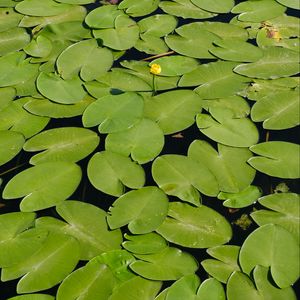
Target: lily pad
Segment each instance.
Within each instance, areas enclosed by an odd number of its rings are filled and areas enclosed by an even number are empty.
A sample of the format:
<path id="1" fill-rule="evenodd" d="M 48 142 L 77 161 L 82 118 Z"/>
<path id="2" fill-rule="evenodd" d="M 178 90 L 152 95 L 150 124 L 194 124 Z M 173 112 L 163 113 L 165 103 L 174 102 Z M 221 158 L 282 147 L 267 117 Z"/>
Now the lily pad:
<path id="1" fill-rule="evenodd" d="M 299 160 L 300 146 L 292 143 L 280 141 L 270 141 L 251 146 L 250 149 L 253 152 L 259 155 L 249 159 L 248 162 L 252 167 L 261 172 L 273 176 L 283 178 L 300 178 L 300 167 Z"/>
<path id="2" fill-rule="evenodd" d="M 108 224 L 111 229 L 116 229 L 128 224 L 128 229 L 134 234 L 143 234 L 152 232 L 162 223 L 167 214 L 169 202 L 165 193 L 156 187 L 143 187 L 138 190 L 129 192 L 121 196 L 114 202 L 112 207 L 110 207 L 107 219 Z"/>
<path id="3" fill-rule="evenodd" d="M 296 0 L 275 0 L 278 2 L 283 5 L 291 8 L 300 10 L 300 5 L 298 1 Z"/>
<path id="4" fill-rule="evenodd" d="M 23 211 L 35 211 L 53 206 L 69 197 L 76 189 L 81 179 L 81 171 L 80 167 L 73 163 L 67 162 L 47 162 L 27 169 L 19 173 L 8 182 L 3 191 L 3 199 L 12 199 L 24 197 L 20 205 L 20 209 Z"/>
<path id="5" fill-rule="evenodd" d="M 104 73 L 110 69 L 113 63 L 113 57 L 112 53 L 108 48 L 98 47 L 98 42 L 94 39 L 87 39 L 74 44 L 65 49 L 59 56 L 56 63 L 59 74 L 65 79 L 70 79 L 75 76 L 80 72 L 80 77 L 85 81 L 91 81 L 96 79 L 100 75 Z"/>
<path id="6" fill-rule="evenodd" d="M 164 221 L 161 226 L 158 227 L 157 232 L 170 242 L 186 247 L 193 248 L 205 248 L 220 245 L 226 243 L 231 239 L 232 233 L 231 227 L 225 218 L 215 211 L 207 206 L 201 205 L 198 207 L 193 207 L 189 204 L 178 202 L 172 202 L 169 207 L 168 216 Z"/>
<path id="7" fill-rule="evenodd" d="M 97 134 L 90 130 L 84 128 L 72 127 L 59 127 L 61 128 L 50 129 L 39 134 L 26 141 L 23 149 L 30 152 L 37 151 L 45 151 L 35 155 L 30 159 L 30 163 L 34 165 L 46 162 L 55 161 L 64 161 L 77 162 L 90 154 L 98 146 L 100 139 Z"/>
<path id="8" fill-rule="evenodd" d="M 217 0 L 213 1 L 207 0 L 191 0 L 192 3 L 204 10 L 216 13 L 224 13 L 229 12 L 234 5 L 234 0 Z"/>
<path id="9" fill-rule="evenodd" d="M 150 14 L 158 8 L 159 0 L 154 0 L 150 1 L 146 0 L 139 0 L 138 2 L 134 0 L 124 0 L 118 5 L 118 9 L 124 9 L 126 13 L 126 14 L 130 15 L 134 17 L 138 17 Z"/>
<path id="10" fill-rule="evenodd" d="M 253 270 L 255 266 L 260 265 L 266 267 L 270 267 L 272 277 L 276 284 L 281 288 L 286 288 L 293 284 L 299 278 L 299 248 L 297 243 L 292 234 L 282 227 L 274 224 L 268 224 L 260 227 L 248 235 L 241 248 L 239 256 L 239 261 L 242 269 L 247 275 Z M 256 251 L 258 243 L 260 246 L 260 251 Z M 276 247 L 272 246 L 276 243 Z"/>
<path id="11" fill-rule="evenodd" d="M 103 151 L 95 154 L 93 156 L 90 160 L 88 165 L 87 170 L 88 177 L 93 186 L 102 191 L 108 194 L 115 196 L 121 196 L 125 190 L 125 186 L 129 187 L 133 189 L 139 189 L 144 185 L 145 181 L 145 174 L 143 168 L 135 163 L 129 158 L 125 156 L 112 152 L 108 151 Z"/>
<path id="12" fill-rule="evenodd" d="M 100 126 L 98 128 L 100 133 L 110 133 L 125 130 L 131 127 L 135 124 L 142 119 L 143 112 L 143 108 L 144 104 L 141 96 L 136 93 L 132 92 L 127 92 L 117 95 L 111 95 L 102 97 L 88 106 L 83 115 L 82 119 L 84 127 L 90 127 L 98 125 Z"/>
<path id="13" fill-rule="evenodd" d="M 152 280 L 176 280 L 185 275 L 192 274 L 198 269 L 198 265 L 194 257 L 189 254 L 188 253 L 173 247 L 168 247 L 160 252 L 153 254 L 144 254 L 134 255 L 139 259 L 131 264 L 130 267 L 134 272 L 140 275 L 145 278 Z"/>
<path id="14" fill-rule="evenodd" d="M 176 196 L 182 200 L 192 203 L 198 206 L 200 203 L 200 196 L 199 191 L 210 196 L 215 196 L 218 192 L 218 185 L 215 177 L 205 165 L 185 156 L 179 155 L 164 155 L 157 158 L 152 165 L 152 174 L 153 178 L 158 185 L 166 194 Z"/>
<path id="15" fill-rule="evenodd" d="M 8 299 L 9 300 L 53 300 L 55 299 L 54 296 L 49 295 L 45 294 L 40 294 L 34 293 L 36 294 L 26 294 L 13 297 Z"/>
<path id="16" fill-rule="evenodd" d="M 0 165 L 2 165 L 9 161 L 17 155 L 22 149 L 23 145 L 25 141 L 24 137 L 21 133 L 7 130 L 0 130 Z"/>
<path id="17" fill-rule="evenodd" d="M 163 130 L 164 134 L 171 134 L 185 129 L 191 126 L 195 121 L 195 117 L 197 113 L 201 111 L 202 102 L 200 97 L 194 92 L 190 90 L 182 89 L 183 90 L 178 90 L 162 93 L 151 98 L 145 102 L 145 117 L 157 122 L 160 128 Z"/>
<path id="18" fill-rule="evenodd" d="M 217 144 L 218 150 L 217 152 L 208 142 L 201 140 L 196 140 L 190 144 L 188 151 L 188 156 L 206 166 L 212 173 L 215 177 L 218 183 L 220 191 L 231 193 L 236 193 L 243 190 L 252 183 L 255 176 L 255 170 L 247 164 L 247 160 L 252 156 L 251 152 L 246 148 L 239 148 L 226 146 L 222 144 Z"/>
<path id="19" fill-rule="evenodd" d="M 269 210 L 261 209 L 251 213 L 251 216 L 257 224 L 261 226 L 271 223 L 280 225 L 294 235 L 295 239 L 299 241 L 300 233 L 300 229 L 298 225 L 299 224 L 300 214 L 299 205 L 300 207 L 300 198 L 298 194 L 294 193 L 279 193 L 275 194 L 272 194 L 262 197 L 257 201 Z"/>
<path id="20" fill-rule="evenodd" d="M 112 151 L 127 156 L 131 155 L 132 159 L 140 164 L 146 163 L 154 159 L 161 151 L 164 145 L 164 136 L 162 131 L 158 125 L 155 122 L 148 119 L 143 119 L 132 127 L 124 131 L 113 133 L 108 134 L 105 141 L 105 146 L 106 150 Z"/>

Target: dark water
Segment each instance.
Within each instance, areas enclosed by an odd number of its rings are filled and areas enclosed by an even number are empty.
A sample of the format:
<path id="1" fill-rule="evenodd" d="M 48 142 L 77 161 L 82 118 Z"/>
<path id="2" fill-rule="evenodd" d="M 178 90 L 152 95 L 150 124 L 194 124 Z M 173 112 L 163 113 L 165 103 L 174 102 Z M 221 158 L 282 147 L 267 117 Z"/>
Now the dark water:
<path id="1" fill-rule="evenodd" d="M 182 132 L 182 138 L 178 138 L 170 136 L 165 136 L 165 145 L 160 155 L 173 153 L 186 155 L 189 145 L 196 139 L 208 140 L 211 144 L 214 143 L 203 135 L 195 124 Z M 112 205 L 116 198 L 105 194 L 95 189 L 88 181 L 86 174 L 83 174 L 83 179 L 80 185 L 70 199 L 78 200 L 90 203 L 106 210 Z M 3 184 L 0 188 L 0 195 L 4 186 L 10 179 L 22 170 L 29 167 L 28 162 L 31 154 L 22 151 L 15 159 L 0 167 L 0 177 L 3 179 Z M 263 194 L 269 194 L 280 182 L 285 182 L 292 192 L 300 193 L 300 186 L 298 180 L 286 180 L 272 177 L 259 173 L 255 178 L 253 184 L 259 186 L 263 189 Z M 232 223 L 243 215 L 248 214 L 253 210 L 253 206 L 241 209 L 237 211 L 231 211 L 222 205 L 222 201 L 208 197 L 203 196 L 202 203 L 214 209 L 223 215 L 228 221 Z M 287 141 L 295 143 L 299 143 L 299 127 L 290 129 L 270 132 L 269 140 Z M 241 245 L 250 232 L 258 227 L 253 223 L 246 231 L 236 225 L 232 224 L 233 232 L 233 237 L 229 244 L 236 245 Z M 46 129 L 69 126 L 75 126 L 82 127 L 81 118 L 79 117 L 65 119 L 52 119 Z M 15 287 L 19 279 L 3 283 L 0 281 L 0 300 L 4 300 L 8 298 L 16 295 Z M 20 199 L 14 200 L 4 201 L 0 199 L 0 214 L 2 214 L 19 210 Z M 209 257 L 206 253 L 205 249 L 191 249 L 180 247 L 174 244 L 174 246 L 192 254 L 199 262 Z M 120 59 L 133 59 L 137 60 L 142 59 L 148 56 L 133 49 L 129 51 Z M 151 175 L 151 162 L 143 165 L 147 177 L 145 186 L 156 185 Z M 59 218 L 54 208 L 50 208 L 38 212 L 38 217 L 43 216 L 53 216 Z M 229 14 L 220 15 L 213 19 L 209 19 L 209 21 L 216 21 L 227 22 L 235 15 Z M 265 141 L 267 132 L 262 128 L 260 123 L 257 124 L 260 132 L 260 142 Z M 86 173 L 86 166 L 92 154 L 78 163 Z M 104 150 L 105 135 L 100 134 L 101 140 L 99 147 L 94 151 L 100 151 Z M 200 265 L 197 274 L 203 280 L 207 277 L 206 273 Z M 1 174 L 14 167 L 21 164 L 25 164 L 24 166 L 3 176 Z M 51 289 L 43 292 L 55 295 L 57 287 Z M 288 13 L 297 17 L 297 12 L 289 8 Z M 89 10 L 94 9 L 98 4 L 87 5 Z M 86 262 L 80 262 L 78 267 L 84 265 Z M 255 204 L 255 208 L 260 209 L 259 204 Z M 192 20 L 185 20 L 181 23 L 187 23 Z M 299 280 L 295 287 L 299 288 Z M 95 132 L 98 129 L 94 128 Z M 168 197 L 172 200 L 174 198 Z M 158 13 L 164 13 L 160 11 Z"/>

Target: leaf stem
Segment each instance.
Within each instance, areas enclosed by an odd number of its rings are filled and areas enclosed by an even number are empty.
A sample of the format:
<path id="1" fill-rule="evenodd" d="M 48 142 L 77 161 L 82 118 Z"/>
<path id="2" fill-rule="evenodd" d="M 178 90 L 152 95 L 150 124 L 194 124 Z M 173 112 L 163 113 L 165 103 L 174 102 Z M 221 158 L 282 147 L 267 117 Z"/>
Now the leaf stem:
<path id="1" fill-rule="evenodd" d="M 23 166 L 27 164 L 27 162 L 24 163 L 16 166 L 1 173 L 0 172 L 0 176 L 2 176 L 15 170 L 22 167 Z"/>
<path id="2" fill-rule="evenodd" d="M 142 61 L 147 61 L 157 58 L 170 55 L 175 53 L 175 51 L 170 51 L 168 52 L 167 52 L 159 54 L 152 56 L 142 59 Z"/>

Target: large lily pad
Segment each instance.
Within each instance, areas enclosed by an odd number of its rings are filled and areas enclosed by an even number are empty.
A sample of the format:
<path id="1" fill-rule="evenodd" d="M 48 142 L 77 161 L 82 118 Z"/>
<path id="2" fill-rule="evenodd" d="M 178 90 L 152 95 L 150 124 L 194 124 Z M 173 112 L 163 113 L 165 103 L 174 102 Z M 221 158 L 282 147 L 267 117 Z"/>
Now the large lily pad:
<path id="1" fill-rule="evenodd" d="M 229 12 L 234 5 L 234 0 L 218 0 L 214 1 L 206 0 L 191 0 L 192 3 L 204 10 L 216 13 L 224 13 Z"/>
<path id="2" fill-rule="evenodd" d="M 20 205 L 20 209 L 23 211 L 34 211 L 50 207 L 55 205 L 69 197 L 76 189 L 81 179 L 81 171 L 80 167 L 73 163 L 67 162 L 47 162 L 27 169 L 19 173 L 8 182 L 3 191 L 3 199 L 12 199 L 24 197 Z"/>
<path id="3" fill-rule="evenodd" d="M 300 165 L 299 160 L 300 146 L 296 144 L 291 143 L 282 141 L 271 141 L 253 145 L 250 149 L 251 151 L 259 155 L 249 159 L 248 162 L 252 167 L 261 172 L 273 176 L 283 178 L 300 178 Z"/>
<path id="4" fill-rule="evenodd" d="M 178 202 L 172 202 L 168 212 L 168 216 L 162 224 L 156 231 L 166 239 L 171 242 L 185 247 L 194 248 L 205 248 L 220 245 L 226 243 L 231 239 L 232 233 L 231 227 L 224 217 L 207 206 L 201 205 L 198 207 L 193 207 L 189 204 Z"/>
<path id="5" fill-rule="evenodd" d="M 154 0 L 150 1 L 146 0 L 139 0 L 138 2 L 134 0 L 123 0 L 118 6 L 119 9 L 124 9 L 127 14 L 132 16 L 135 17 L 143 16 L 151 13 L 157 9 L 160 1 L 158 0 Z"/>
<path id="6" fill-rule="evenodd" d="M 120 154 L 109 151 L 103 151 L 95 154 L 93 156 L 90 160 L 87 169 L 87 174 L 89 179 L 93 186 L 102 191 L 108 194 L 116 196 L 121 196 L 125 190 L 125 186 L 135 189 L 141 188 L 145 182 L 145 174 L 143 168 L 139 165 L 138 165 L 129 158 Z"/>
<path id="7" fill-rule="evenodd" d="M 44 151 L 33 156 L 30 160 L 30 164 L 38 164 L 51 161 L 64 161 L 77 162 L 88 155 L 98 146 L 100 139 L 97 134 L 87 129 L 75 127 L 60 127 L 62 128 L 51 129 L 36 135 L 26 142 L 23 148 L 26 151 Z"/>
<path id="8" fill-rule="evenodd" d="M 107 219 L 108 224 L 111 229 L 116 229 L 128 224 L 128 229 L 134 234 L 143 234 L 152 232 L 162 223 L 167 214 L 169 204 L 168 199 L 164 192 L 156 187 L 144 187 L 135 191 L 131 191 L 123 195 L 115 201 L 110 209 L 109 215 Z"/>

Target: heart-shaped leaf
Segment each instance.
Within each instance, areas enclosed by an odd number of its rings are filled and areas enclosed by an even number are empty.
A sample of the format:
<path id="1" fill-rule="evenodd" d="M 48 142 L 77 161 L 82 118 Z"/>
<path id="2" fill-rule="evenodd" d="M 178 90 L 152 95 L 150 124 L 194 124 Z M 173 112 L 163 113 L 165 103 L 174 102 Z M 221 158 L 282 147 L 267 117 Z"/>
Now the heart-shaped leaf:
<path id="1" fill-rule="evenodd" d="M 27 169 L 19 173 L 8 182 L 3 191 L 3 199 L 11 199 L 24 197 L 20 205 L 20 209 L 23 211 L 35 211 L 53 206 L 69 197 L 76 189 L 81 179 L 81 171 L 80 167 L 73 163 L 67 162 L 47 162 Z"/>
<path id="2" fill-rule="evenodd" d="M 224 217 L 207 206 L 202 205 L 198 207 L 193 207 L 188 204 L 179 202 L 172 202 L 169 207 L 168 216 L 156 231 L 166 239 L 171 242 L 185 247 L 196 248 L 204 248 L 211 247 L 223 244 L 227 242 L 231 239 L 232 233 L 231 227 Z"/>
<path id="3" fill-rule="evenodd" d="M 118 6 L 119 9 L 124 9 L 127 14 L 136 17 L 147 15 L 151 13 L 157 9 L 160 1 L 158 0 L 153 0 L 149 2 L 148 0 L 140 0 L 137 2 L 134 0 L 123 0 Z"/>
<path id="4" fill-rule="evenodd" d="M 144 185 L 145 181 L 145 174 L 143 168 L 135 163 L 129 158 L 125 156 L 112 152 L 108 151 L 103 151 L 97 153 L 93 155 L 88 164 L 87 171 L 88 177 L 93 186 L 102 191 L 108 194 L 115 196 L 121 196 L 124 192 L 126 186 L 133 189 L 139 189 Z"/>
<path id="5" fill-rule="evenodd" d="M 111 229 L 116 229 L 128 224 L 128 229 L 134 234 L 144 234 L 153 231 L 162 223 L 168 212 L 168 199 L 164 192 L 156 187 L 143 187 L 138 190 L 129 192 L 123 195 L 115 201 L 110 209 L 109 215 L 107 219 L 108 224 Z"/>

